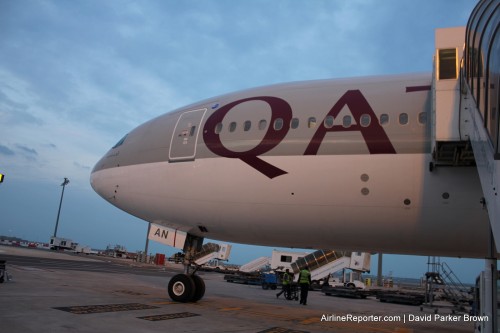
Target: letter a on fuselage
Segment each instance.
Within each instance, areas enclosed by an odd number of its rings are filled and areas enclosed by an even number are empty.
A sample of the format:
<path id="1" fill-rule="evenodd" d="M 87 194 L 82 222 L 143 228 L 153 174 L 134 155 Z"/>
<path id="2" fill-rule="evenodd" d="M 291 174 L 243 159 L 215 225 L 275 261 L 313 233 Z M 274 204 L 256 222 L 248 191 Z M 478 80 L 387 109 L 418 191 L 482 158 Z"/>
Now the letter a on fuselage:
<path id="1" fill-rule="evenodd" d="M 355 120 L 356 124 L 346 127 L 340 125 L 336 125 L 329 128 L 324 126 L 320 126 L 314 135 L 303 155 L 316 155 L 323 140 L 327 132 L 358 131 L 361 133 L 371 155 L 372 154 L 395 154 L 396 152 L 393 146 L 383 128 L 377 121 L 372 121 L 367 127 L 361 126 L 361 117 L 364 113 L 368 115 L 373 119 L 377 119 L 376 115 L 362 93 L 358 90 L 349 90 L 339 99 L 326 116 L 331 116 L 335 119 L 346 105 L 351 112 Z"/>

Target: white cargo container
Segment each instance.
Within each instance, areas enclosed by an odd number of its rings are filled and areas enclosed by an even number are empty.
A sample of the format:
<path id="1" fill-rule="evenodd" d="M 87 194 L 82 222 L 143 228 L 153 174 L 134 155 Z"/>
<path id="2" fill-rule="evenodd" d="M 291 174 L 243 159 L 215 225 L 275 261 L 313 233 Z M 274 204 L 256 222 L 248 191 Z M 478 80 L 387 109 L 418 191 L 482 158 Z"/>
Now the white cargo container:
<path id="1" fill-rule="evenodd" d="M 53 250 L 73 250 L 73 247 L 75 243 L 70 239 L 63 238 L 57 237 L 52 236 L 50 240 L 50 249 Z"/>

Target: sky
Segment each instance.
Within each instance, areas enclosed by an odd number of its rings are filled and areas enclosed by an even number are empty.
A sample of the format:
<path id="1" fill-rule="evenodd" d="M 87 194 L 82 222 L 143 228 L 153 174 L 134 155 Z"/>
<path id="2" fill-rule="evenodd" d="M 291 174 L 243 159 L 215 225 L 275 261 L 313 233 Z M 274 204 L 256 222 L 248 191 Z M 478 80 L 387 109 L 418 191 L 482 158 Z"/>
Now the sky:
<path id="1" fill-rule="evenodd" d="M 435 28 L 464 26 L 476 2 L 471 0 L 271 0 L 156 0 L 138 1 L 116 0 L 0 0 L 0 172 L 6 175 L 0 187 L 0 234 L 47 242 L 53 234 L 64 176 L 71 179 L 65 190 L 58 231 L 58 235 L 98 248 L 116 244 L 125 245 L 129 251 L 143 250 L 148 224 L 123 212 L 105 202 L 90 188 L 89 177 L 92 167 L 122 136 L 145 121 L 179 107 L 213 96 L 251 87 L 291 81 L 405 73 L 432 72 Z M 385 255 L 383 274 L 406 277 L 420 277 L 426 270 L 427 257 Z M 483 260 L 445 259 L 465 282 L 473 282 L 485 264 Z M 235 243 L 230 262 L 242 264 L 262 255 L 270 255 L 272 248 L 246 246 Z M 158 244 L 150 244 L 150 251 L 171 254 L 177 250 Z M 372 267 L 376 272 L 376 255 Z"/>

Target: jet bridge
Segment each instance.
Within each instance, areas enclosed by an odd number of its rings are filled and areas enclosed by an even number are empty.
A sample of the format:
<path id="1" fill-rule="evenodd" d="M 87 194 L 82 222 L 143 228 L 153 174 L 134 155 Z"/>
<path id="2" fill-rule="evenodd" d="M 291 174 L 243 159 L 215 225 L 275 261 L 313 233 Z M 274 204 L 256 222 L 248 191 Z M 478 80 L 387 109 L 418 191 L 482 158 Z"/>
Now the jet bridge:
<path id="1" fill-rule="evenodd" d="M 500 1 L 481 1 L 476 7 L 472 14 L 465 32 L 465 49 L 460 74 L 460 113 L 471 120 L 468 124 L 467 129 L 473 149 L 484 197 L 484 204 L 488 211 L 492 231 L 496 245 L 496 253 L 500 253 L 500 198 L 498 194 L 500 187 L 500 143 L 499 130 L 500 120 L 499 116 L 500 54 Z"/>
<path id="2" fill-rule="evenodd" d="M 485 270 L 481 275 L 483 280 L 478 315 L 488 315 L 491 321 L 477 324 L 476 331 L 497 332 L 497 255 L 500 251 L 500 108 L 500 0 L 481 0 L 477 4 L 472 13 L 465 28 L 437 29 L 436 34 L 436 52 L 434 64 L 433 85 L 432 89 L 433 97 L 432 109 L 433 161 L 429 167 L 431 171 L 440 166 L 477 166 L 484 198 L 477 198 L 487 211 L 490 220 L 491 232 L 490 253 L 486 259 Z"/>
<path id="3" fill-rule="evenodd" d="M 496 0 L 484 0 L 479 2 L 472 14 L 467 27 L 437 29 L 435 38 L 436 52 L 434 59 L 434 68 L 432 88 L 432 143 L 433 161 L 429 167 L 431 171 L 444 166 L 477 166 L 484 196 L 481 201 L 488 210 L 493 235 L 497 245 L 495 254 L 500 252 L 500 201 L 498 194 L 500 186 L 499 88 L 500 82 L 500 2 Z"/>

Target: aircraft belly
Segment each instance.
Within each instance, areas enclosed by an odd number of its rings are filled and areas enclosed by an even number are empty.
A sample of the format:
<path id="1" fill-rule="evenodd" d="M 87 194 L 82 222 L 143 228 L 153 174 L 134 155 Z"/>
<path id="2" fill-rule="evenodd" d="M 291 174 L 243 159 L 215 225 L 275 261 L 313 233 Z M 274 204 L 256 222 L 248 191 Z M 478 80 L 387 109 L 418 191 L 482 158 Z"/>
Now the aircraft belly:
<path id="1" fill-rule="evenodd" d="M 218 158 L 198 159 L 192 162 L 172 163 L 165 162 L 145 164 L 103 170 L 94 175 L 106 179 L 109 195 L 106 199 L 115 205 L 138 217 L 212 239 L 250 244 L 305 248 L 329 248 L 392 253 L 425 254 L 472 257 L 485 257 L 488 234 L 488 222 L 486 213 L 478 203 L 482 195 L 476 170 L 472 168 L 442 168 L 433 173 L 428 172 L 429 155 L 419 154 L 370 155 L 361 155 L 260 157 L 268 162 L 288 172 L 271 180 L 238 159 Z"/>

